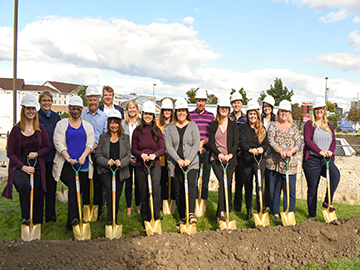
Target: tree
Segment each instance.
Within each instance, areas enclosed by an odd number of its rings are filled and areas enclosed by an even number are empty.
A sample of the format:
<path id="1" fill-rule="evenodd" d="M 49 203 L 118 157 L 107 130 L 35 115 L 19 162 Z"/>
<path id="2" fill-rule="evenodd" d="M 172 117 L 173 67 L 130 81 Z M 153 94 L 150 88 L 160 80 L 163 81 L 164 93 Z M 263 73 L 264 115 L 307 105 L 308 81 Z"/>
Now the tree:
<path id="1" fill-rule="evenodd" d="M 258 103 L 262 104 L 262 103 L 265 98 L 267 94 L 263 91 L 260 93 L 260 96 L 257 101 L 258 101 Z"/>
<path id="2" fill-rule="evenodd" d="M 270 87 L 270 89 L 266 90 L 266 94 L 269 95 L 271 95 L 275 100 L 275 106 L 279 105 L 279 103 L 283 100 L 287 100 L 291 102 L 291 98 L 294 94 L 292 89 L 291 88 L 290 92 L 286 86 L 284 87 L 282 82 L 280 78 L 276 78 L 274 81 L 274 88 L 271 84 Z M 265 93 L 263 91 L 260 96 L 260 98 L 263 97 L 261 100 L 261 101 L 264 99 L 266 95 L 264 96 Z"/>
<path id="3" fill-rule="evenodd" d="M 298 103 L 296 103 L 292 105 L 292 116 L 293 120 L 302 120 L 303 116 L 303 111 L 301 107 L 300 107 Z"/>
<path id="4" fill-rule="evenodd" d="M 353 121 L 355 125 L 355 131 L 357 131 L 357 127 L 359 122 L 360 122 L 360 110 L 356 108 L 351 108 L 348 115 L 348 119 L 349 121 Z"/>
<path id="5" fill-rule="evenodd" d="M 326 103 L 327 111 L 331 112 L 335 112 L 335 105 L 329 101 L 326 101 Z"/>
<path id="6" fill-rule="evenodd" d="M 247 94 L 243 87 L 240 89 L 238 90 L 240 91 L 238 91 L 242 97 L 243 103 L 245 105 L 247 104 L 249 100 L 252 100 L 248 98 L 247 99 Z M 232 95 L 237 91 L 233 88 L 232 88 L 230 94 L 231 95 Z"/>
<path id="7" fill-rule="evenodd" d="M 217 104 L 218 100 L 218 98 L 213 94 L 208 95 L 207 93 L 207 103 L 210 104 Z"/>
<path id="8" fill-rule="evenodd" d="M 69 113 L 68 112 L 64 112 L 60 115 L 61 119 L 68 118 L 69 118 Z"/>
<path id="9" fill-rule="evenodd" d="M 77 89 L 76 94 L 80 96 L 82 98 L 84 107 L 87 107 L 88 106 L 87 102 L 86 93 L 86 87 L 82 86 L 80 86 L 78 90 Z"/>
<path id="10" fill-rule="evenodd" d="M 187 101 L 189 103 L 196 103 L 196 97 L 195 99 L 196 93 L 200 88 L 191 88 L 191 90 L 187 91 L 186 94 L 188 96 Z"/>

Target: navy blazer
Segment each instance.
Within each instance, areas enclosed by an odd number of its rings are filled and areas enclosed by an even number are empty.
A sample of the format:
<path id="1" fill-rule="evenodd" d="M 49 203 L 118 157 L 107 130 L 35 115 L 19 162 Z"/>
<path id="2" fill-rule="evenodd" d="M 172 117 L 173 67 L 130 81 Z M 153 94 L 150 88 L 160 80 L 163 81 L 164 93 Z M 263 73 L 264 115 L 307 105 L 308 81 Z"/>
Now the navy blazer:
<path id="1" fill-rule="evenodd" d="M 113 104 L 114 108 L 120 112 L 122 117 L 122 120 L 124 120 L 124 109 L 121 107 L 115 104 Z M 104 104 L 101 105 L 97 108 L 100 109 L 102 111 L 104 111 Z"/>

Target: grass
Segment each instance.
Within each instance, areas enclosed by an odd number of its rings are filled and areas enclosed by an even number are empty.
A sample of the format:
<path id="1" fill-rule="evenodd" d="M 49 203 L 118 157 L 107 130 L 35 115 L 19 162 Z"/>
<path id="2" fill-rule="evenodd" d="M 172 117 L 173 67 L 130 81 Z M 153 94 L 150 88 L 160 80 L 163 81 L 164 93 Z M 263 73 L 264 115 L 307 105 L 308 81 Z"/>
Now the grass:
<path id="1" fill-rule="evenodd" d="M 21 237 L 21 219 L 19 196 L 14 188 L 13 197 L 12 201 L 0 196 L 0 240 L 10 240 Z M 56 207 L 58 224 L 52 222 L 48 223 L 43 223 L 41 227 L 41 240 L 65 240 L 74 239 L 72 232 L 66 230 L 67 210 L 67 204 L 61 203 L 57 198 Z M 146 234 L 142 232 L 141 217 L 139 214 L 135 214 L 135 209 L 133 206 L 133 215 L 126 215 L 126 205 L 123 191 L 120 201 L 120 208 L 118 216 L 118 225 L 123 224 L 123 236 L 128 237 L 131 232 L 138 230 L 142 236 Z M 217 192 L 210 190 L 207 205 L 207 211 L 205 215 L 198 219 L 197 231 L 202 231 L 215 230 L 219 227 L 216 221 L 217 197 Z M 359 259 L 347 260 L 340 258 L 335 258 L 330 260 L 328 265 L 323 268 L 320 268 L 315 265 L 311 265 L 304 269 L 360 269 L 360 263 Z M 351 205 L 333 203 L 336 210 L 337 217 L 349 218 L 360 214 L 360 207 Z M 230 220 L 236 220 L 237 228 L 254 228 L 255 224 L 253 219 L 249 221 L 245 221 L 245 206 L 242 207 L 244 213 L 240 214 L 233 212 L 230 213 Z M 163 232 L 180 232 L 175 227 L 179 217 L 177 212 L 173 215 L 166 215 L 161 223 Z M 91 223 L 91 229 L 92 239 L 105 236 L 106 208 L 102 215 L 103 221 L 99 221 Z M 297 199 L 295 212 L 297 224 L 307 220 L 308 216 L 307 205 L 306 200 Z M 318 203 L 316 220 L 323 222 L 325 221 L 321 212 L 322 209 L 321 202 Z M 275 222 L 270 214 L 270 226 L 282 225 L 281 221 Z M 2 192 L 5 187 L 6 183 L 0 183 L 0 191 Z M 60 190 L 60 184 L 57 189 Z"/>

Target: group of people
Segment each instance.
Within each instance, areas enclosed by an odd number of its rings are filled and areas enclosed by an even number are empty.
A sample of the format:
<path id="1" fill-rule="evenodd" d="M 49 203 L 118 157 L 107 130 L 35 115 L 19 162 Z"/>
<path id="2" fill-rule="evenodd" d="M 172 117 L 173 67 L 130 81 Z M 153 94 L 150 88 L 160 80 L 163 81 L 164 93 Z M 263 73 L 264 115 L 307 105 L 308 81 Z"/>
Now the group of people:
<path id="1" fill-rule="evenodd" d="M 102 92 L 103 105 L 99 106 L 101 93 L 94 85 L 86 88 L 88 108 L 83 111 L 83 99 L 75 94 L 69 101 L 69 117 L 61 120 L 58 114 L 51 110 L 53 97 L 51 92 L 43 91 L 39 96 L 40 110 L 34 95 L 28 94 L 23 97 L 21 103 L 20 121 L 14 126 L 8 138 L 7 152 L 10 160 L 8 183 L 2 195 L 11 199 L 13 183 L 19 194 L 23 224 L 30 225 L 30 189 L 29 176 L 34 173 L 34 224 L 42 223 L 45 197 L 45 222 L 56 221 L 55 203 L 57 182 L 61 180 L 68 188 L 68 217 L 66 227 L 70 230 L 79 223 L 76 193 L 75 174 L 78 169 L 83 205 L 90 205 L 90 178 L 94 183 L 94 204 L 99 206 L 98 220 L 100 219 L 105 201 L 107 206 L 107 224 L 112 224 L 112 168 L 118 167 L 116 174 L 116 214 L 124 183 L 127 209 L 127 214 L 131 215 L 133 187 L 135 187 L 135 212 L 141 215 L 143 223 L 151 219 L 149 200 L 148 173 L 151 175 L 154 201 L 154 219 L 161 219 L 162 201 L 170 198 L 176 201 L 179 217 L 177 228 L 186 221 L 185 191 L 183 170 L 187 170 L 189 202 L 189 223 L 198 223 L 195 214 L 195 201 L 199 195 L 198 184 L 200 163 L 203 168 L 201 199 L 207 200 L 211 167 L 219 182 L 217 216 L 218 222 L 225 220 L 224 169 L 226 165 L 227 186 L 231 187 L 235 173 L 235 196 L 233 205 L 231 188 L 229 189 L 230 209 L 242 213 L 243 190 L 245 186 L 246 221 L 252 218 L 253 179 L 258 177 L 257 169 L 261 169 L 260 179 L 256 179 L 256 192 L 255 209 L 260 211 L 258 180 L 265 188 L 263 193 L 264 211 L 273 213 L 275 222 L 280 219 L 279 214 L 281 191 L 284 195 L 284 210 L 289 205 L 289 212 L 294 211 L 296 198 L 296 178 L 298 158 L 302 143 L 301 133 L 291 117 L 291 103 L 286 100 L 280 102 L 276 117 L 274 113 L 275 99 L 266 95 L 260 110 L 259 102 L 251 100 L 247 103 L 246 114 L 242 112 L 243 99 L 239 93 L 234 93 L 231 97 L 219 96 L 215 115 L 205 109 L 207 94 L 205 90 L 199 89 L 196 93 L 196 109 L 191 112 L 185 98 L 178 98 L 174 104 L 169 98 L 162 101 L 160 115 L 157 122 L 155 104 L 149 100 L 144 103 L 140 114 L 138 104 L 133 100 L 127 102 L 125 109 L 113 103 L 115 90 L 105 85 Z M 336 143 L 333 126 L 327 121 L 325 100 L 316 97 L 313 105 L 314 111 L 311 119 L 304 126 L 304 137 L 303 166 L 308 186 L 308 204 L 309 218 L 314 219 L 316 215 L 317 192 L 320 176 L 326 176 L 325 158 L 330 158 L 331 200 L 340 180 L 340 174 L 334 162 L 334 154 Z M 286 199 L 285 174 L 289 174 L 290 190 L 290 203 Z M 325 195 L 323 206 L 336 210 Z M 169 177 L 173 183 L 170 194 L 168 190 Z"/>

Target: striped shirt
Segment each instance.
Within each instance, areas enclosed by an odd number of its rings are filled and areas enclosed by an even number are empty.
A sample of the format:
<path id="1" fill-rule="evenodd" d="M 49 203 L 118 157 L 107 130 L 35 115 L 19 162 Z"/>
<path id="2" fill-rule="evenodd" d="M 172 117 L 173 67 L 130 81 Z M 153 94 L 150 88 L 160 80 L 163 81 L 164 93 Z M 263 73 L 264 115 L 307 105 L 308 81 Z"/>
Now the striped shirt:
<path id="1" fill-rule="evenodd" d="M 196 110 L 190 112 L 190 114 L 191 120 L 195 122 L 198 127 L 200 135 L 200 139 L 201 141 L 209 137 L 209 131 L 211 122 L 214 121 L 215 118 L 213 113 L 209 112 L 204 109 L 204 113 L 200 114 L 197 109 L 194 109 Z"/>

